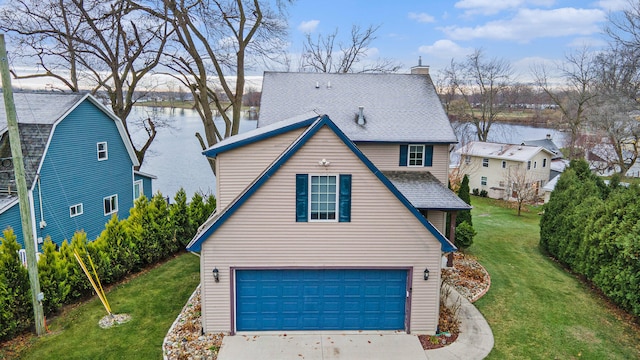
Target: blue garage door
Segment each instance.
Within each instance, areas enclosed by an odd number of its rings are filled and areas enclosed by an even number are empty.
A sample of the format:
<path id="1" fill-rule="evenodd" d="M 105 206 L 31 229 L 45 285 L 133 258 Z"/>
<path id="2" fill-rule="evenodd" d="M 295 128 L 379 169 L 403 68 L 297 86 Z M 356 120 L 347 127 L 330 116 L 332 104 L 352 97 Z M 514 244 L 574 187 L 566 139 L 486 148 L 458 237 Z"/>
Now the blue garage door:
<path id="1" fill-rule="evenodd" d="M 270 330 L 404 330 L 407 274 L 407 270 L 328 270 L 317 269 L 313 270 L 236 270 L 236 330 L 241 331 Z"/>

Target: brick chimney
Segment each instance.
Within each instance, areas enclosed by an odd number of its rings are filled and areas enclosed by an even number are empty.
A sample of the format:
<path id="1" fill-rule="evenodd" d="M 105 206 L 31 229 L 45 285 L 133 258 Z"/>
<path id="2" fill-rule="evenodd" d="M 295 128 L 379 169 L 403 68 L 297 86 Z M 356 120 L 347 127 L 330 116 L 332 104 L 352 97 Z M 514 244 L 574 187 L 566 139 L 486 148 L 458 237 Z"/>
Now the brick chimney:
<path id="1" fill-rule="evenodd" d="M 429 75 L 429 67 L 428 65 L 424 66 L 422 64 L 422 60 L 421 55 L 419 58 L 418 65 L 411 68 L 411 74 Z"/>

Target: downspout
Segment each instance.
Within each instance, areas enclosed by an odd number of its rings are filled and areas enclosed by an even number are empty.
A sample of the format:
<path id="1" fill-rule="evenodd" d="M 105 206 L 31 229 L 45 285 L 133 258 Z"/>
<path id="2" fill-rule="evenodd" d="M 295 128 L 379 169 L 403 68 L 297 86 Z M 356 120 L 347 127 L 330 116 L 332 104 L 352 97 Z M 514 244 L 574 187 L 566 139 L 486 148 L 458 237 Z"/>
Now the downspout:
<path id="1" fill-rule="evenodd" d="M 47 224 L 45 220 L 44 221 L 43 208 L 43 201 L 41 193 L 41 188 L 40 177 L 38 174 L 37 177 L 38 192 L 39 198 L 39 203 L 40 217 L 39 228 L 42 229 L 47 226 Z"/>

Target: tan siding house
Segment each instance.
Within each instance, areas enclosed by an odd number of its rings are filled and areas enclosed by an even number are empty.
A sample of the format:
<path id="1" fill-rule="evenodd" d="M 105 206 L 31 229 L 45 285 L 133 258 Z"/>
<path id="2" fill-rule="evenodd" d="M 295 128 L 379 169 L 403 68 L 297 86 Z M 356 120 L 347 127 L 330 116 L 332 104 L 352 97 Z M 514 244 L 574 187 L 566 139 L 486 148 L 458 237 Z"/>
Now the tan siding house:
<path id="1" fill-rule="evenodd" d="M 245 321 L 246 314 L 237 312 L 243 305 L 236 302 L 245 300 L 242 294 L 234 293 L 234 280 L 241 271 L 298 271 L 325 269 L 330 272 L 342 271 L 355 274 L 370 271 L 383 276 L 385 272 L 400 272 L 402 301 L 398 303 L 404 307 L 399 322 L 390 322 L 391 329 L 419 333 L 434 333 L 437 327 L 441 253 L 455 249 L 385 178 L 375 174 L 381 174 L 335 126 L 326 116 L 315 121 L 258 179 L 225 208 L 221 209 L 188 247 L 201 253 L 201 278 L 204 328 L 206 332 L 219 331 L 234 333 L 248 329 L 254 330 L 252 321 Z M 301 173 L 320 176 L 337 176 L 350 175 L 350 219 L 346 221 L 298 221 L 296 205 L 297 191 L 296 179 Z M 354 321 L 353 326 L 369 329 L 367 322 Z M 424 269 L 429 269 L 429 280 L 424 280 Z M 274 137 L 284 139 L 289 137 L 289 132 Z M 384 281 L 380 279 L 374 283 L 377 289 Z M 217 269 L 218 283 L 211 275 Z M 394 306 L 382 301 L 381 306 Z M 384 329 L 388 324 L 383 322 L 379 325 Z M 321 165 L 322 158 L 329 164 Z"/>
<path id="2" fill-rule="evenodd" d="M 257 129 L 225 139 L 203 153 L 216 160 L 218 209 L 200 228 L 187 249 L 201 253 L 201 286 L 203 327 L 206 332 L 242 333 L 247 331 L 388 330 L 432 335 L 437 329 L 442 255 L 456 250 L 453 241 L 445 238 L 446 213 L 471 208 L 446 187 L 450 144 L 457 142 L 428 74 L 362 74 L 265 73 L 259 122 Z M 407 108 L 399 112 L 398 103 Z"/>
<path id="3" fill-rule="evenodd" d="M 552 153 L 541 146 L 532 146 L 481 142 L 471 142 L 459 150 L 462 157 L 460 167 L 462 172 L 468 175 L 470 188 L 487 191 L 488 197 L 506 200 L 514 198 L 516 189 L 519 184 L 536 187 L 539 191 L 540 198 L 544 195 L 542 188 L 549 181 Z"/>

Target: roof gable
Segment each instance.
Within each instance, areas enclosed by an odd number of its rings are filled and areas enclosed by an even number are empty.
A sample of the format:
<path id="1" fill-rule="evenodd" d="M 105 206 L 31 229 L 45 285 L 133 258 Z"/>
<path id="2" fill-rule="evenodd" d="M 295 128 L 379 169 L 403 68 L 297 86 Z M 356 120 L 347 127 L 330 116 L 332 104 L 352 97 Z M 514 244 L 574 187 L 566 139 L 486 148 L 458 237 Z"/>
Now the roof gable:
<path id="1" fill-rule="evenodd" d="M 317 119 L 303 132 L 301 136 L 297 139 L 250 185 L 231 203 L 227 207 L 204 224 L 200 231 L 188 245 L 186 250 L 193 251 L 200 251 L 202 243 L 206 240 L 228 219 L 265 183 L 311 138 L 322 128 L 326 126 L 332 130 L 338 137 L 367 167 L 391 192 L 420 222 L 424 227 L 428 229 L 441 244 L 441 250 L 445 252 L 454 251 L 456 248 L 425 218 L 420 213 L 371 162 L 339 128 L 326 115 Z"/>
<path id="2" fill-rule="evenodd" d="M 75 93 L 68 94 L 48 93 L 25 93 L 20 92 L 13 94 L 25 163 L 25 170 L 28 187 L 32 187 L 36 174 L 40 172 L 42 165 L 57 125 L 84 102 L 88 101 L 115 123 L 119 135 L 134 166 L 139 165 L 133 146 L 129 140 L 121 120 L 92 95 Z M 0 136 L 8 131 L 7 120 L 5 112 L 0 112 Z M 1 152 L 0 157 L 11 157 L 10 153 Z M 0 103 L 4 106 L 4 99 L 0 99 Z M 3 142 L 7 141 L 3 137 Z"/>
<path id="3" fill-rule="evenodd" d="M 443 143 L 457 143 L 457 139 L 429 76 L 420 74 L 353 74 L 265 72 L 263 82 L 260 115 L 257 127 L 262 127 L 296 115 L 302 111 L 306 112 L 313 111 L 319 114 L 327 114 L 338 127 L 353 141 Z M 362 107 L 364 124 L 358 124 L 359 107 Z"/>

